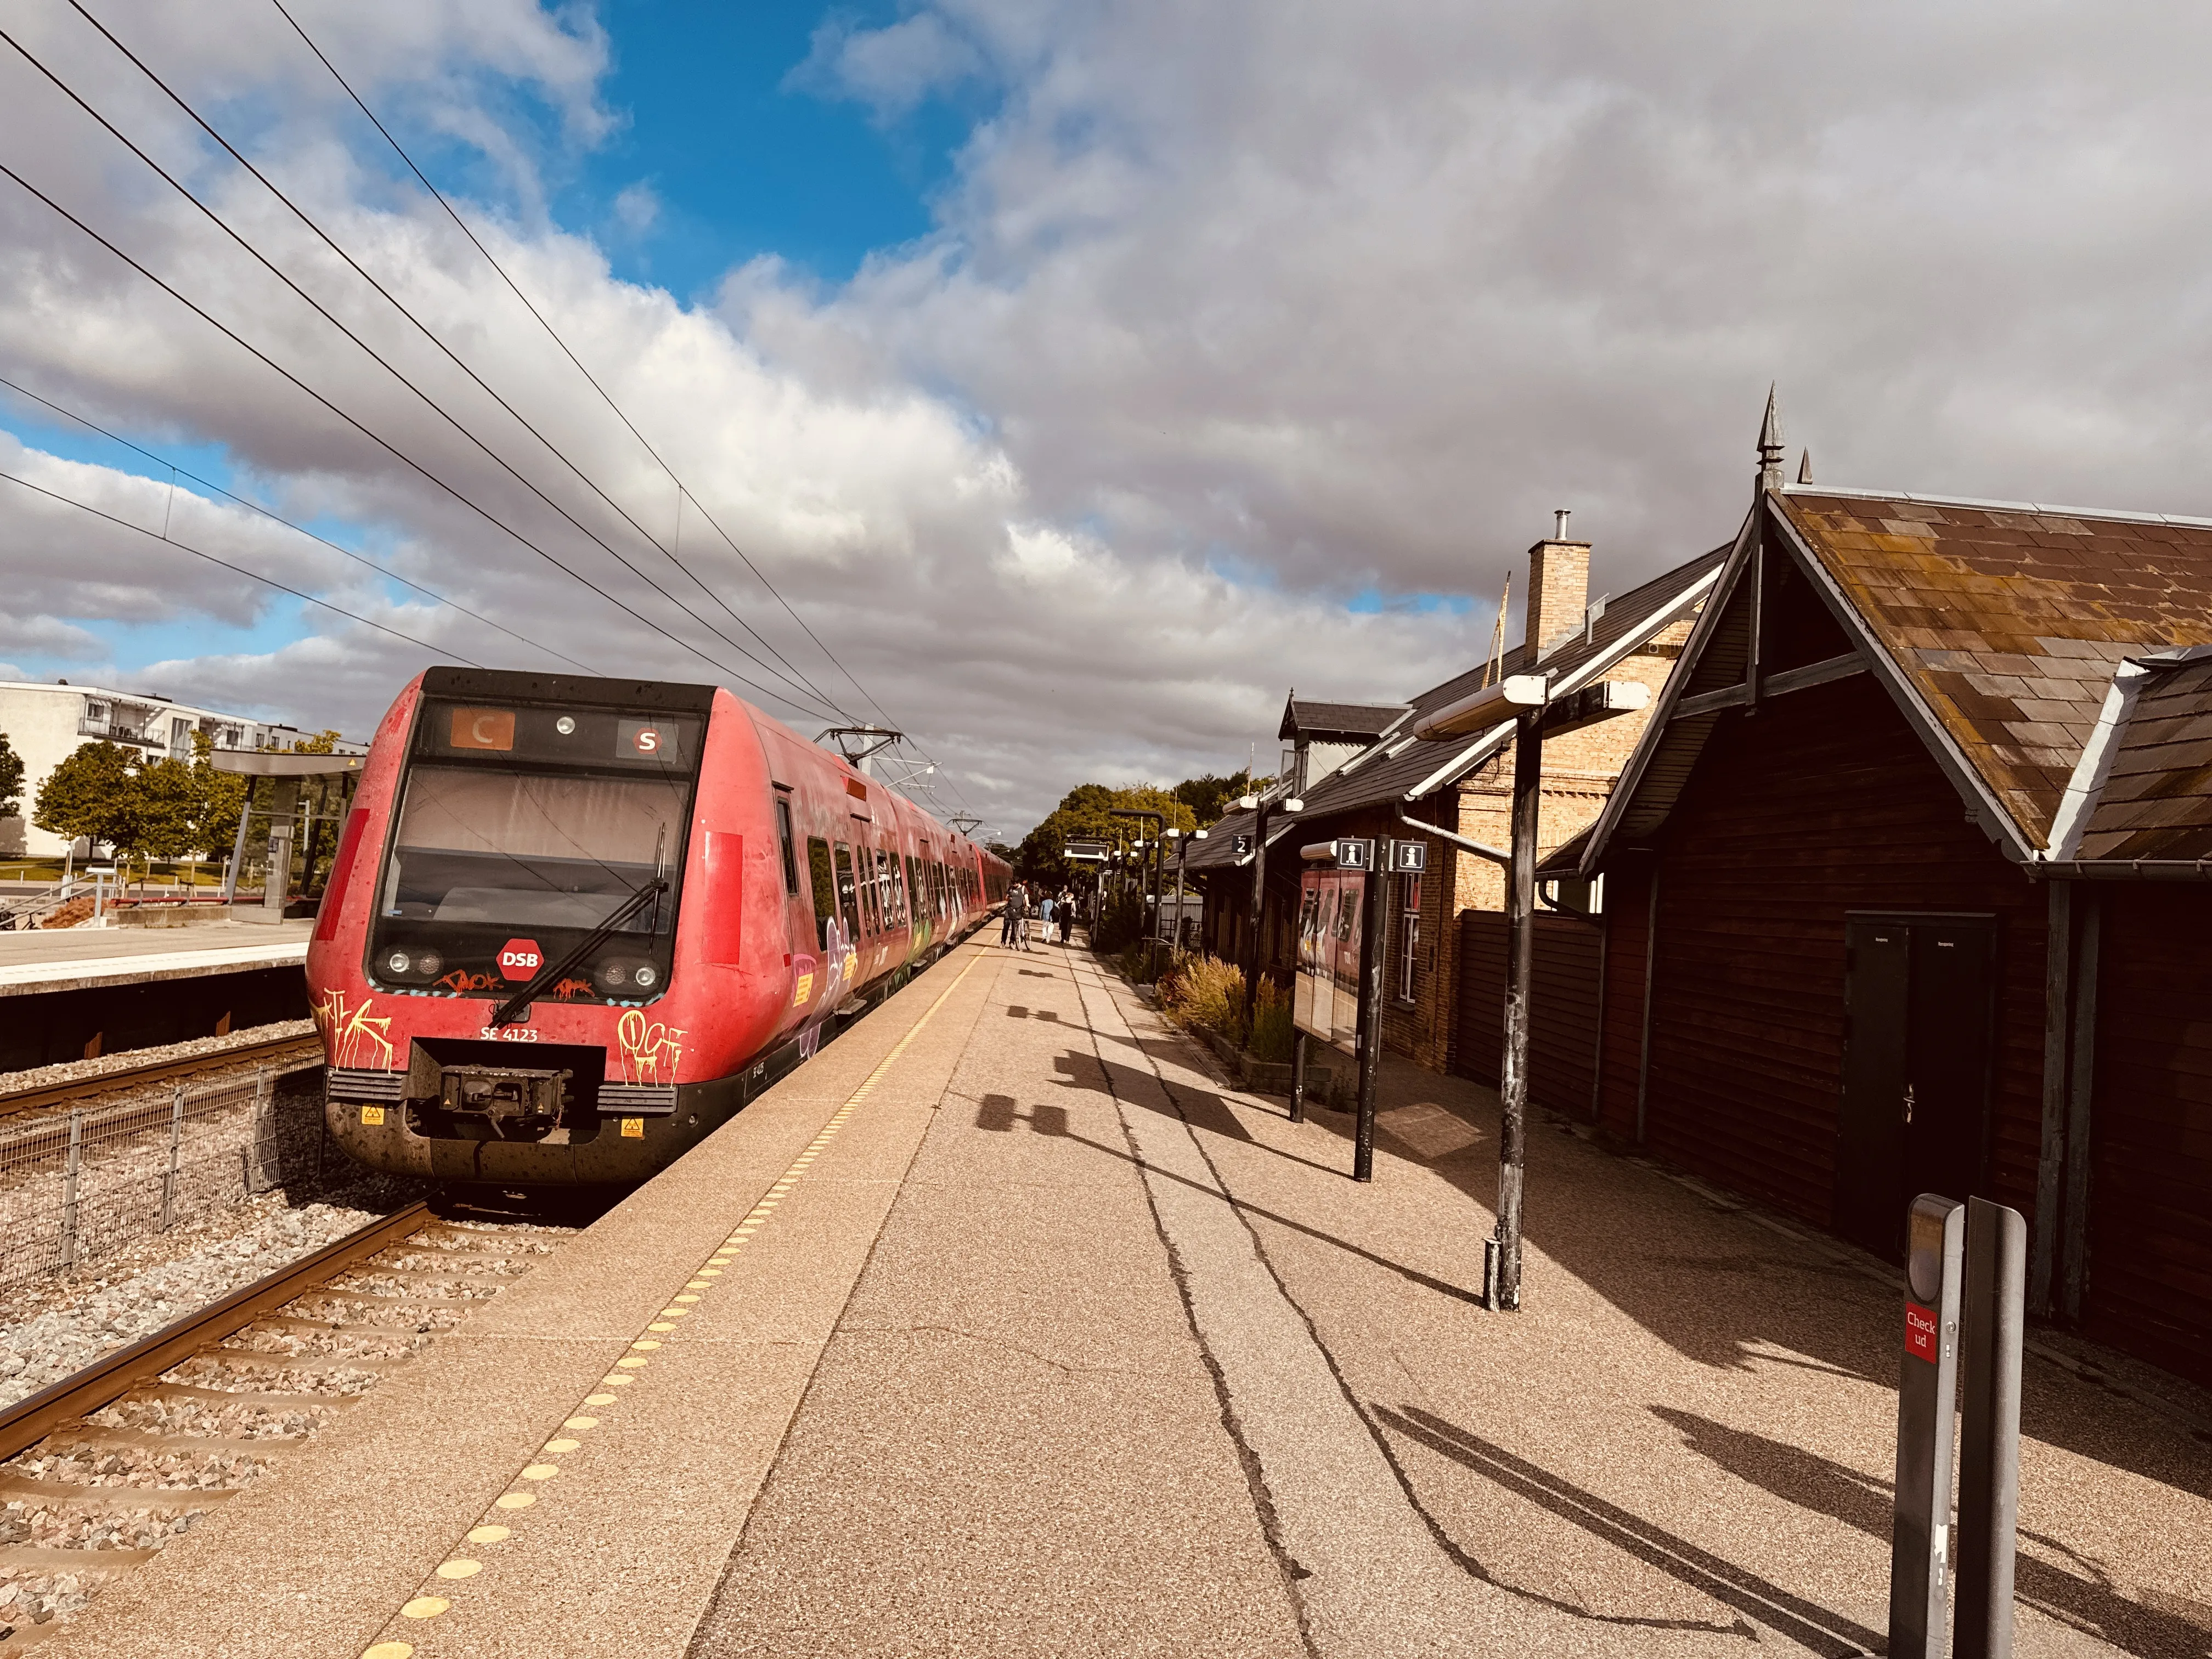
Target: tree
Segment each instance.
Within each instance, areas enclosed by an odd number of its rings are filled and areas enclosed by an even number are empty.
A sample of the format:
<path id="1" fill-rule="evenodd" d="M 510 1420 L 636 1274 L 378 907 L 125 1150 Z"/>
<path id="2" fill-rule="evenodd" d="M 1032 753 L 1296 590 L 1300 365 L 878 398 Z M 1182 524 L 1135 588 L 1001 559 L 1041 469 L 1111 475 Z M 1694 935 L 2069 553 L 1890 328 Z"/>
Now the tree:
<path id="1" fill-rule="evenodd" d="M 26 769 L 24 761 L 13 749 L 5 733 L 0 732 L 0 817 L 20 817 L 20 800 L 25 780 Z"/>
<path id="2" fill-rule="evenodd" d="M 1166 791 L 1146 783 L 1119 789 L 1096 784 L 1084 784 L 1069 792 L 1056 808 L 1025 837 L 1014 860 L 1020 877 L 1053 887 L 1067 884 L 1075 872 L 1064 856 L 1065 847 L 1071 838 L 1097 838 L 1111 843 L 1118 837 L 1133 840 L 1155 835 L 1159 826 L 1148 821 L 1113 816 L 1114 808 L 1135 808 L 1161 812 L 1167 826 L 1188 830 L 1200 827 L 1189 806 Z"/>
<path id="3" fill-rule="evenodd" d="M 119 854 L 139 859 L 178 859 L 201 848 L 195 829 L 202 794 L 192 767 L 179 760 L 165 757 L 155 760 L 142 760 L 134 773 L 128 809 L 112 827 L 110 837 Z"/>
<path id="4" fill-rule="evenodd" d="M 336 743 L 340 740 L 342 735 L 337 729 L 325 729 L 313 737 L 295 740 L 291 746 L 292 752 L 308 754 L 334 754 Z"/>
<path id="5" fill-rule="evenodd" d="M 129 816 L 133 810 L 136 785 L 130 752 L 111 741 L 85 743 L 59 763 L 40 787 L 34 804 L 33 823 L 40 829 L 73 841 L 82 836 L 94 842 L 114 842 L 118 830 L 128 831 Z"/>
<path id="6" fill-rule="evenodd" d="M 1263 790 L 1273 783 L 1273 778 L 1253 779 L 1248 769 L 1226 776 L 1209 775 L 1183 781 L 1174 787 L 1174 796 L 1190 808 L 1196 818 L 1195 828 L 1207 828 L 1224 816 L 1237 799 L 1256 789 Z"/>
<path id="7" fill-rule="evenodd" d="M 220 857 L 231 848 L 248 798 L 252 780 L 242 775 L 216 771 L 212 763 L 213 738 L 204 731 L 193 732 L 195 757 L 191 765 L 196 793 L 193 817 L 193 839 L 195 847 L 210 857 Z"/>

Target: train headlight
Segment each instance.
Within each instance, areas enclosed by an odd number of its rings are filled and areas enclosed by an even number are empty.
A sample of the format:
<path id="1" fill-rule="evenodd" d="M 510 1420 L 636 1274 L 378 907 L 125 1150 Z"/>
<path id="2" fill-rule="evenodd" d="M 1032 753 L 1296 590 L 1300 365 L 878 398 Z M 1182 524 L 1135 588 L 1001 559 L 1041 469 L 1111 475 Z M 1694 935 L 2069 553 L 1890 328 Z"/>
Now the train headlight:
<path id="1" fill-rule="evenodd" d="M 639 965 L 634 971 L 631 977 L 637 988 L 649 991 L 657 985 L 659 976 L 657 968 L 649 963 Z"/>
<path id="2" fill-rule="evenodd" d="M 442 959 L 437 952 L 431 951 L 424 951 L 416 957 L 415 964 L 417 973 L 427 978 L 437 975 L 442 967 Z"/>
<path id="3" fill-rule="evenodd" d="M 410 953 L 404 950 L 392 950 L 385 957 L 383 965 L 388 973 L 396 977 L 406 976 L 413 971 L 415 963 Z"/>
<path id="4" fill-rule="evenodd" d="M 603 963 L 597 970 L 595 975 L 603 988 L 611 992 L 623 988 L 629 980 L 629 969 L 625 964 L 619 963 Z"/>
<path id="5" fill-rule="evenodd" d="M 557 719 L 555 724 L 556 732 L 562 736 L 573 735 L 576 728 L 576 723 L 573 716 L 562 715 Z"/>

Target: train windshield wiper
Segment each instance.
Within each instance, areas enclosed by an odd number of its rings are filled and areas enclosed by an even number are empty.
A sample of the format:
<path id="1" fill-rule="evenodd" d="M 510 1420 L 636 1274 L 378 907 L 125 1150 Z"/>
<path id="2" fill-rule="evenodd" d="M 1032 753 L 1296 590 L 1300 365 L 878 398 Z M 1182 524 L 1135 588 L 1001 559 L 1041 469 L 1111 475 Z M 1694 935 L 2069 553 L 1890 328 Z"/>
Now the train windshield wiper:
<path id="1" fill-rule="evenodd" d="M 578 945 L 559 960 L 542 968 L 534 977 L 495 1008 L 489 1023 L 495 1030 L 518 1020 L 520 1013 L 544 988 L 565 977 L 625 923 L 670 888 L 666 878 L 657 877 L 634 891 L 631 896 Z"/>

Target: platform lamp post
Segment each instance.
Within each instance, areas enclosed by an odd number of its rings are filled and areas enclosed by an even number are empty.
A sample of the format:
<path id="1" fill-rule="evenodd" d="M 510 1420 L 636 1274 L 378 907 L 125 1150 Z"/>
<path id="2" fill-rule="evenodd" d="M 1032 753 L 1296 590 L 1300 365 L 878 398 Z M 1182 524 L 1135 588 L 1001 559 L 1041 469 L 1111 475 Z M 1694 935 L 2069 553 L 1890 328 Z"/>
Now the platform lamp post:
<path id="1" fill-rule="evenodd" d="M 1186 832 L 1176 828 L 1165 832 L 1176 839 L 1177 853 L 1176 878 L 1176 927 L 1174 943 L 1174 953 L 1179 957 L 1184 949 L 1182 924 L 1184 915 L 1185 883 L 1185 865 L 1191 843 L 1194 840 L 1207 838 L 1207 830 L 1201 829 Z"/>
<path id="2" fill-rule="evenodd" d="M 1508 941 L 1503 1053 L 1500 1069 L 1499 1169 L 1495 1232 L 1486 1243 L 1483 1301 L 1494 1311 L 1518 1311 L 1521 1297 L 1522 1216 L 1534 943 L 1534 874 L 1537 858 L 1544 724 L 1550 690 L 1543 675 L 1512 675 L 1428 716 L 1414 727 L 1416 738 L 1432 741 L 1461 740 L 1511 721 L 1515 737 L 1510 852 L 1487 847 L 1431 825 L 1407 825 L 1506 866 Z"/>
<path id="3" fill-rule="evenodd" d="M 1243 1018 L 1248 1041 L 1255 1013 L 1257 982 L 1261 963 L 1265 878 L 1268 823 L 1274 811 L 1296 813 L 1304 810 L 1304 801 L 1293 796 L 1275 803 L 1257 793 L 1240 798 L 1238 806 L 1255 814 L 1252 851 L 1253 866 L 1250 927 L 1246 959 Z"/>
<path id="4" fill-rule="evenodd" d="M 1159 831 L 1165 828 L 1165 814 L 1147 809 L 1109 808 L 1109 816 L 1141 820 L 1154 830 L 1152 836 L 1138 842 L 1139 848 L 1146 853 L 1146 866 L 1140 866 L 1139 886 L 1143 887 L 1147 866 L 1150 873 L 1152 902 L 1146 962 L 1157 977 L 1156 951 L 1158 931 L 1159 873 Z"/>

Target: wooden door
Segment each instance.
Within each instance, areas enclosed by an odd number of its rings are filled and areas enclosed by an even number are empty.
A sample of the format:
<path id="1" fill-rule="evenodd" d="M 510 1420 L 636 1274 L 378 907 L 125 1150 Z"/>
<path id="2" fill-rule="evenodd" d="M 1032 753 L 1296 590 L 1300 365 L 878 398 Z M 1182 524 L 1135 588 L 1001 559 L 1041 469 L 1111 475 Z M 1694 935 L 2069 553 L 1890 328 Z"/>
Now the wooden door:
<path id="1" fill-rule="evenodd" d="M 1996 932 L 1991 916 L 1907 914 L 1855 915 L 1847 920 L 1846 1029 L 1836 1168 L 1834 1225 L 1841 1234 L 1892 1259 L 1900 1257 L 1905 1207 L 1920 1192 L 1935 1192 L 1961 1200 L 1982 1190 L 1985 1174 L 1991 1071 Z"/>

